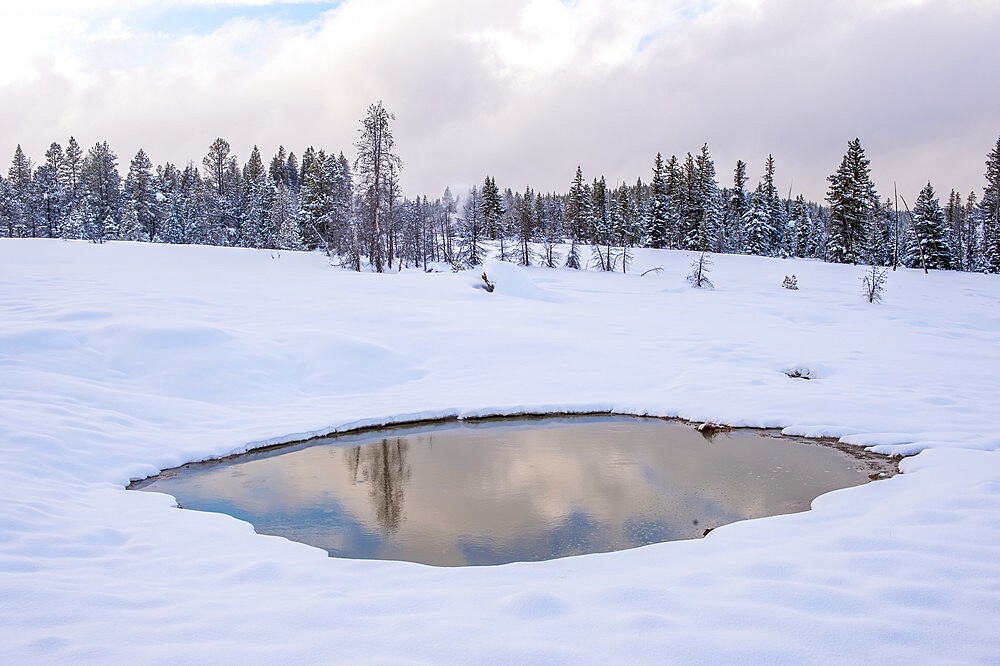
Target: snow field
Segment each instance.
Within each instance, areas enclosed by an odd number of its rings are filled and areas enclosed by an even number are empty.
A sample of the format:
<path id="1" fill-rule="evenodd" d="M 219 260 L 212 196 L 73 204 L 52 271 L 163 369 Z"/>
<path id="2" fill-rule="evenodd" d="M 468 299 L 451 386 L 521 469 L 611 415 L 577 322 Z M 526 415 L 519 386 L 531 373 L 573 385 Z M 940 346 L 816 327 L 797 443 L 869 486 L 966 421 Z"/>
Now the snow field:
<path id="1" fill-rule="evenodd" d="M 391 662 L 778 662 L 990 663 L 1000 659 L 1000 410 L 996 409 L 1000 352 L 1000 283 L 995 276 L 901 270 L 890 275 L 884 303 L 871 306 L 860 297 L 860 268 L 803 261 L 715 255 L 712 291 L 690 289 L 685 280 L 692 254 L 639 249 L 631 275 L 485 265 L 497 291 L 475 289 L 481 270 L 458 273 L 355 274 L 331 268 L 320 254 L 120 243 L 2 240 L 0 244 L 0 650 L 8 663 L 131 660 L 156 663 Z M 438 569 L 405 563 L 336 560 L 311 547 L 253 533 L 251 526 L 226 516 L 177 510 L 168 496 L 124 491 L 127 482 L 185 462 L 362 425 L 438 416 L 593 410 L 672 416 L 835 437 L 887 453 L 915 454 L 894 479 L 823 495 L 810 512 L 739 523 L 717 529 L 704 539 L 548 562 L 467 569 Z M 785 274 L 798 276 L 799 292 L 779 287 Z M 810 380 L 787 377 L 794 369 L 809 370 Z M 637 274 L 662 264 L 662 273 Z"/>

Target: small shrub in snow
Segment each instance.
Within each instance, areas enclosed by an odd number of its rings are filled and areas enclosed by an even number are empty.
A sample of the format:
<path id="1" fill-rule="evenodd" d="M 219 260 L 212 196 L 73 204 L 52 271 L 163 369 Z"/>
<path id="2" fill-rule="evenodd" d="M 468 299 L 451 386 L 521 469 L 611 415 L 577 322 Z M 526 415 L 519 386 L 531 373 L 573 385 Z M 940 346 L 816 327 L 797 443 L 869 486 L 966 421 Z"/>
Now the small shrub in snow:
<path id="1" fill-rule="evenodd" d="M 786 289 L 793 290 L 798 290 L 797 279 L 794 274 L 790 276 L 786 275 L 782 283 L 782 287 Z"/>
<path id="2" fill-rule="evenodd" d="M 484 271 L 481 276 L 483 284 L 479 287 L 490 293 L 494 292 L 495 286 L 489 279 L 486 273 Z"/>
<path id="3" fill-rule="evenodd" d="M 687 280 L 694 288 L 714 288 L 714 283 L 707 277 L 711 270 L 712 262 L 707 253 L 702 252 L 697 259 L 692 262 L 691 269 L 691 273 L 687 276 Z"/>
<path id="4" fill-rule="evenodd" d="M 888 269 L 872 265 L 861 279 L 863 287 L 863 294 L 869 303 L 880 302 L 883 294 L 888 277 Z"/>

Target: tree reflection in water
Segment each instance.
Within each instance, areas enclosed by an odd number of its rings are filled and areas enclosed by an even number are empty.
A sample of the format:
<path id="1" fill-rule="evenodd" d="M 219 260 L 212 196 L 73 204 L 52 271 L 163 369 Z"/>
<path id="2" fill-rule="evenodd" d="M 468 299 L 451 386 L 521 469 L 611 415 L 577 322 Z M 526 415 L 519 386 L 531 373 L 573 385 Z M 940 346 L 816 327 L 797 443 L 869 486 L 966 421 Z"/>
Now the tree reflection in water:
<path id="1" fill-rule="evenodd" d="M 387 439 L 374 445 L 356 446 L 346 452 L 346 462 L 354 483 L 367 483 L 370 498 L 375 510 L 375 520 L 385 535 L 397 532 L 404 519 L 404 485 L 410 479 L 411 469 L 407 459 L 408 443 L 400 438 Z"/>

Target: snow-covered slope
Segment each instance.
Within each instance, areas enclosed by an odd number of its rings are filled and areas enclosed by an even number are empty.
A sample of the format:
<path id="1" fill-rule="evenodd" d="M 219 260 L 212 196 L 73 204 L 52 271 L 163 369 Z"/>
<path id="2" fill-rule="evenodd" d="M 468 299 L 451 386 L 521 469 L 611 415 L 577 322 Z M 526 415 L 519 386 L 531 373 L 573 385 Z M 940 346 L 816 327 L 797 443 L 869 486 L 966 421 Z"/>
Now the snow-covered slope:
<path id="1" fill-rule="evenodd" d="M 4 240 L 0 242 L 0 647 L 5 663 L 100 661 L 256 663 L 286 661 L 655 662 L 996 662 L 1000 657 L 1000 380 L 1000 280 L 994 276 L 906 271 L 891 274 L 884 304 L 870 306 L 860 296 L 860 268 L 802 261 L 716 256 L 712 291 L 691 289 L 684 280 L 691 257 L 681 252 L 638 251 L 634 275 L 494 267 L 495 293 L 476 288 L 480 273 L 355 274 L 331 268 L 322 255 L 197 247 Z M 168 496 L 124 491 L 129 481 L 184 462 L 353 426 L 419 417 L 547 411 L 608 410 L 780 428 L 793 433 L 836 436 L 886 452 L 921 453 L 903 463 L 903 476 L 819 497 L 811 512 L 728 525 L 699 540 L 549 562 L 466 569 L 438 569 L 405 563 L 335 560 L 308 546 L 254 534 L 250 526 L 227 516 L 177 510 Z M 782 277 L 795 272 L 800 291 L 781 289 Z M 789 379 L 796 368 L 814 379 Z M 636 274 L 659 264 L 663 272 Z"/>

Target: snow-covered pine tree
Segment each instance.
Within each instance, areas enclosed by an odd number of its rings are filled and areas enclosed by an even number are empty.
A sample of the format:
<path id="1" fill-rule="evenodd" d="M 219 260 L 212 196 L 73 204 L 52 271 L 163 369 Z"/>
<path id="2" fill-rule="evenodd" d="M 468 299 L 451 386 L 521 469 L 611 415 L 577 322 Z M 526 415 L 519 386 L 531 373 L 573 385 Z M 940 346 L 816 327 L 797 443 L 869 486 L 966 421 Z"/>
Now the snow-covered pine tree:
<path id="1" fill-rule="evenodd" d="M 60 178 L 66 191 L 71 208 L 79 201 L 80 193 L 80 184 L 84 153 L 74 137 L 70 135 L 64 155 L 63 167 L 60 173 Z"/>
<path id="2" fill-rule="evenodd" d="M 32 177 L 33 165 L 18 143 L 13 156 L 12 163 L 8 171 L 8 181 L 13 191 L 14 197 L 12 211 L 14 218 L 13 227 L 15 236 L 37 237 L 37 219 L 35 207 L 34 186 Z"/>
<path id="3" fill-rule="evenodd" d="M 768 256 L 771 250 L 774 231 L 771 225 L 771 212 L 769 208 L 768 194 L 762 181 L 758 186 L 751 197 L 743 222 L 743 234 L 745 250 L 749 255 Z"/>
<path id="4" fill-rule="evenodd" d="M 458 264 L 467 267 L 481 265 L 486 257 L 486 250 L 483 244 L 485 237 L 482 216 L 482 198 L 477 188 L 473 186 L 466 197 L 462 208 L 463 212 L 459 237 L 459 243 Z"/>
<path id="5" fill-rule="evenodd" d="M 301 211 L 300 219 L 301 235 L 305 240 L 305 246 L 309 249 L 321 248 L 331 253 L 336 249 L 333 228 L 335 193 L 334 195 L 334 178 L 335 170 L 331 169 L 331 157 L 323 150 L 316 151 L 310 146 L 306 151 L 303 161 L 304 168 L 301 177 L 300 201 Z"/>
<path id="6" fill-rule="evenodd" d="M 613 271 L 616 257 L 613 256 L 613 249 L 616 242 L 615 225 L 611 208 L 618 205 L 612 201 L 613 197 L 606 184 L 606 180 L 603 175 L 599 180 L 594 180 L 593 199 L 593 229 L 591 235 L 593 262 L 595 266 L 604 271 Z"/>
<path id="7" fill-rule="evenodd" d="M 690 198 L 689 181 L 686 176 L 688 167 L 693 167 L 693 162 L 682 167 L 676 156 L 672 155 L 666 165 L 666 181 L 669 204 L 667 218 L 668 247 L 676 249 L 681 248 L 684 236 L 685 221 L 684 216 L 690 205 Z"/>
<path id="8" fill-rule="evenodd" d="M 827 178 L 830 184 L 827 199 L 830 204 L 830 233 L 828 241 L 828 255 L 830 260 L 839 263 L 857 263 L 864 255 L 867 224 L 878 203 L 878 196 L 870 176 L 869 161 L 866 157 L 859 138 L 848 143 L 848 149 L 837 171 Z"/>
<path id="9" fill-rule="evenodd" d="M 238 208 L 240 185 L 240 172 L 236 156 L 232 154 L 230 144 L 219 136 L 211 145 L 207 154 L 201 161 L 205 170 L 204 177 L 208 218 L 207 223 L 207 237 L 212 244 L 231 246 L 237 245 L 240 237 L 240 218 Z"/>
<path id="10" fill-rule="evenodd" d="M 580 269 L 579 243 L 584 242 L 586 230 L 592 227 L 593 211 L 593 203 L 590 187 L 584 181 L 581 167 L 578 166 L 571 188 L 566 198 L 565 217 L 565 227 L 570 237 L 570 247 L 566 260 L 566 266 L 575 269 Z"/>
<path id="11" fill-rule="evenodd" d="M 288 181 L 288 187 L 290 191 L 297 194 L 301 185 L 298 161 L 294 152 L 290 152 L 287 159 L 287 166 L 285 171 Z"/>
<path id="12" fill-rule="evenodd" d="M 181 171 L 169 162 L 157 169 L 157 192 L 156 197 L 160 211 L 161 220 L 157 234 L 164 242 L 181 244 L 209 242 L 209 194 L 198 170 L 191 162 Z"/>
<path id="13" fill-rule="evenodd" d="M 781 197 L 776 185 L 775 177 L 776 169 L 773 155 L 769 154 L 765 164 L 765 171 L 762 181 L 762 191 L 770 229 L 769 246 L 768 250 L 769 254 L 781 254 L 786 246 L 787 216 Z"/>
<path id="14" fill-rule="evenodd" d="M 288 187 L 287 173 L 273 184 L 272 203 L 268 215 L 268 226 L 274 239 L 274 245 L 277 249 L 298 250 L 303 249 L 298 217 L 299 210 L 298 195 Z"/>
<path id="15" fill-rule="evenodd" d="M 124 183 L 124 192 L 127 211 L 130 207 L 130 214 L 135 215 L 135 222 L 138 226 L 139 236 L 131 240 L 146 240 L 155 243 L 158 239 L 158 218 L 161 213 L 157 201 L 152 163 L 144 151 L 139 149 L 130 164 L 129 170 Z M 127 225 L 123 225 L 123 229 L 130 232 L 131 220 Z"/>
<path id="16" fill-rule="evenodd" d="M 541 263 L 548 268 L 555 268 L 558 264 L 560 259 L 555 247 L 562 241 L 562 233 L 564 210 L 564 205 L 562 197 L 547 195 L 538 195 L 536 199 L 536 217 L 541 230 L 542 252 Z"/>
<path id="17" fill-rule="evenodd" d="M 635 245 L 638 220 L 637 210 L 628 188 L 625 184 L 622 184 L 611 193 L 609 213 L 610 232 L 614 243 L 621 247 L 621 254 L 613 259 L 610 270 L 617 270 L 619 257 L 622 272 L 626 273 L 632 258 L 629 248 Z M 609 247 L 607 256 L 611 257 L 611 248 Z"/>
<path id="18" fill-rule="evenodd" d="M 118 230 L 118 239 L 125 241 L 136 241 L 143 240 L 144 233 L 138 215 L 135 201 L 127 197 L 125 197 L 125 204 Z"/>
<path id="19" fill-rule="evenodd" d="M 268 176 L 274 185 L 281 183 L 287 188 L 291 186 L 289 174 L 288 156 L 283 145 L 279 145 L 278 151 L 272 158 L 269 163 L 268 170 Z"/>
<path id="20" fill-rule="evenodd" d="M 0 237 L 15 237 L 15 220 L 18 214 L 16 208 L 16 195 L 12 185 L 0 174 Z"/>
<path id="21" fill-rule="evenodd" d="M 501 219 L 505 210 L 499 189 L 496 184 L 495 179 L 487 174 L 481 189 L 482 218 L 486 235 L 490 240 L 498 240 L 501 235 Z"/>
<path id="22" fill-rule="evenodd" d="M 906 265 L 910 267 L 925 267 L 929 269 L 950 269 L 952 258 L 948 240 L 948 231 L 944 213 L 935 194 L 933 187 L 929 181 L 919 194 L 912 211 L 911 232 L 907 248 Z"/>
<path id="23" fill-rule="evenodd" d="M 671 203 L 667 189 L 666 172 L 661 153 L 657 153 L 653 167 L 653 175 L 650 184 L 650 194 L 647 223 L 648 243 L 651 248 L 666 248 L 670 246 L 670 215 Z"/>
<path id="24" fill-rule="evenodd" d="M 987 156 L 986 165 L 986 184 L 982 201 L 980 203 L 980 213 L 982 225 L 982 239 L 981 262 L 985 271 L 991 273 L 1000 273 L 1000 138 L 998 138 L 996 146 Z"/>
<path id="25" fill-rule="evenodd" d="M 966 200 L 964 226 L 964 236 L 966 240 L 963 264 L 968 271 L 982 271 L 982 234 L 981 213 L 975 192 L 970 192 Z"/>
<path id="26" fill-rule="evenodd" d="M 514 241 L 517 227 L 515 197 L 510 188 L 506 188 L 500 196 L 500 209 L 501 213 L 496 226 L 496 234 L 498 242 L 498 253 L 497 258 L 502 261 L 514 261 L 517 257 L 517 249 Z"/>
<path id="27" fill-rule="evenodd" d="M 35 170 L 32 187 L 34 215 L 37 221 L 37 236 L 56 237 L 65 217 L 64 197 L 61 183 L 59 182 L 57 170 L 47 162 Z"/>
<path id="28" fill-rule="evenodd" d="M 691 209 L 692 213 L 692 224 L 685 244 L 688 249 L 704 252 L 721 249 L 722 243 L 722 200 L 717 181 L 715 167 L 705 143 L 694 161 L 694 167 Z"/>
<path id="29" fill-rule="evenodd" d="M 533 255 L 531 244 L 535 229 L 535 196 L 530 187 L 526 187 L 524 194 L 515 197 L 517 232 L 519 244 L 518 263 L 523 266 L 531 266 Z"/>
<path id="30" fill-rule="evenodd" d="M 682 172 L 682 194 L 680 198 L 683 204 L 678 206 L 679 222 L 672 247 L 687 248 L 688 241 L 695 236 L 700 208 L 699 204 L 697 171 L 693 155 L 689 152 L 686 157 Z"/>
<path id="31" fill-rule="evenodd" d="M 812 237 L 814 231 L 811 216 L 803 195 L 799 194 L 792 207 L 792 214 L 790 222 L 793 233 L 793 240 L 791 244 L 792 256 L 803 258 L 811 256 L 811 249 L 814 245 Z"/>
<path id="32" fill-rule="evenodd" d="M 274 239 L 269 225 L 270 217 L 271 196 L 273 191 L 269 174 L 265 170 L 258 147 L 255 145 L 247 162 L 242 171 L 240 201 L 240 228 L 241 232 L 240 245 L 244 247 L 263 248 L 274 247 Z"/>
<path id="33" fill-rule="evenodd" d="M 747 177 L 746 170 L 747 164 L 738 159 L 734 172 L 733 188 L 728 191 L 729 194 L 726 209 L 725 237 L 727 246 L 725 250 L 741 254 L 744 250 L 743 227 L 744 217 L 749 206 L 749 199 L 750 195 L 746 190 Z"/>
<path id="34" fill-rule="evenodd" d="M 53 142 L 45 154 L 46 159 L 45 164 L 37 169 L 35 177 L 37 192 L 43 210 L 42 217 L 47 228 L 46 235 L 50 237 L 59 237 L 61 226 L 67 221 L 70 205 L 70 201 L 61 177 L 64 168 L 65 154 L 60 144 Z"/>
<path id="35" fill-rule="evenodd" d="M 88 225 L 88 237 L 96 242 L 117 238 L 118 225 L 123 211 L 121 191 L 121 178 L 117 168 L 117 157 L 106 141 L 95 144 L 88 152 L 82 163 L 80 175 L 82 198 L 87 200 L 91 209 Z"/>
<path id="36" fill-rule="evenodd" d="M 864 245 L 865 251 L 864 262 L 871 265 L 886 266 L 892 264 L 896 244 L 895 235 L 895 211 L 891 200 L 887 199 L 884 202 L 877 204 L 869 219 Z"/>

